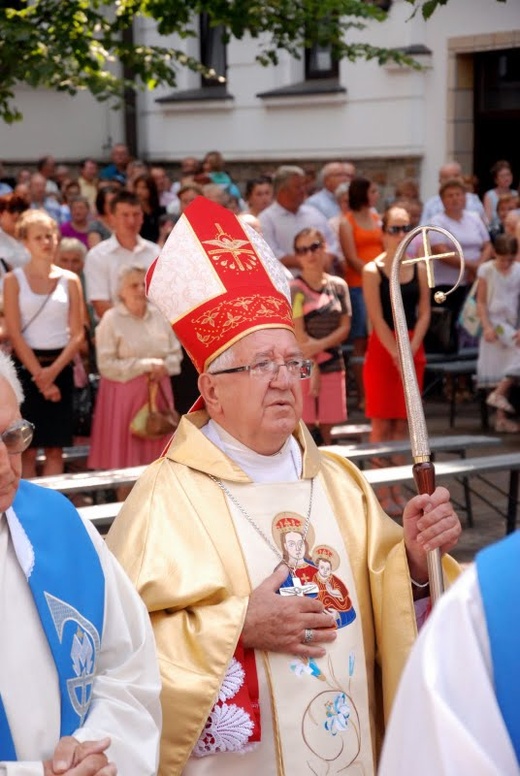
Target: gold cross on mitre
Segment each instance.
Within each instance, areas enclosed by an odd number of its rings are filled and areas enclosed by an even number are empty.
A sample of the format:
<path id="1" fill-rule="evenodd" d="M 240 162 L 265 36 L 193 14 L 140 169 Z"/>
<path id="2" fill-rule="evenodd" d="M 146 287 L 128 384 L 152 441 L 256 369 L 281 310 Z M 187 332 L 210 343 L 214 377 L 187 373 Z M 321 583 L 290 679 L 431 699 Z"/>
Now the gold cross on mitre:
<path id="1" fill-rule="evenodd" d="M 433 289 L 436 285 L 435 280 L 433 262 L 436 259 L 440 259 L 455 256 L 459 256 L 461 261 L 461 265 L 457 282 L 455 288 L 459 285 L 464 268 L 464 258 L 459 244 L 449 232 L 439 227 L 428 226 L 420 227 L 420 233 L 422 238 L 423 250 L 423 256 L 403 260 L 401 264 L 411 264 L 425 261 L 427 278 L 429 288 Z M 454 242 L 458 250 L 441 253 L 433 253 L 429 237 L 429 231 L 441 232 L 450 242 Z M 435 300 L 441 304 L 445 299 L 445 294 L 439 291 L 435 295 Z M 418 232 L 414 229 L 415 237 Z"/>
<path id="2" fill-rule="evenodd" d="M 252 250 L 250 242 L 246 239 L 238 239 L 230 235 L 223 230 L 219 223 L 215 224 L 217 231 L 214 239 L 201 241 L 205 245 L 213 246 L 212 250 L 207 249 L 207 254 L 215 261 L 219 262 L 224 266 L 229 266 L 230 269 L 237 269 L 241 271 L 245 271 L 254 267 L 258 260 L 254 250 Z M 231 259 L 224 259 L 226 255 L 231 256 Z"/>

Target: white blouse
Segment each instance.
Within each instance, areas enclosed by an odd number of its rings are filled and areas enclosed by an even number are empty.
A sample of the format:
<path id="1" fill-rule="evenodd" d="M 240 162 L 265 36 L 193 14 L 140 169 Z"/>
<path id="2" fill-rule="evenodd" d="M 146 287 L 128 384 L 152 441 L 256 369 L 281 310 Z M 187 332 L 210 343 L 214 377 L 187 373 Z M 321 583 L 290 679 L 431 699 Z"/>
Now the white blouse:
<path id="1" fill-rule="evenodd" d="M 159 310 L 149 305 L 143 318 L 132 315 L 124 304 L 120 303 L 105 313 L 96 330 L 95 336 L 98 368 L 101 376 L 114 381 L 125 382 L 150 371 L 151 366 L 163 363 L 171 376 L 179 373 L 182 359 L 182 352 L 180 344 L 169 325 Z"/>

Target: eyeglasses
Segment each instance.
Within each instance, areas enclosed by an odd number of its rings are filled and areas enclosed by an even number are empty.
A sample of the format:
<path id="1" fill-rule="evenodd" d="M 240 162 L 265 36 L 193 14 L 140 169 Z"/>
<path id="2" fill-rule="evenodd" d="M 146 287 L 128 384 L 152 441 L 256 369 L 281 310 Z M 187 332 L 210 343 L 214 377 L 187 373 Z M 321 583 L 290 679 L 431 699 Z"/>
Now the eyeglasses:
<path id="1" fill-rule="evenodd" d="M 25 451 L 29 446 L 33 438 L 35 426 L 30 422 L 22 419 L 13 424 L 0 434 L 0 438 L 6 448 L 9 455 L 19 454 Z"/>
<path id="2" fill-rule="evenodd" d="M 401 233 L 408 233 L 413 229 L 412 225 L 408 224 L 409 225 L 404 225 L 386 226 L 386 232 L 391 235 L 397 235 Z"/>
<path id="3" fill-rule="evenodd" d="M 304 255 L 309 252 L 314 253 L 322 247 L 323 243 L 318 241 L 316 241 L 307 246 L 295 247 L 295 255 Z"/>
<path id="4" fill-rule="evenodd" d="M 242 366 L 211 372 L 210 374 L 215 375 L 248 372 L 252 377 L 262 379 L 268 378 L 269 381 L 278 376 L 279 370 L 284 365 L 290 377 L 294 379 L 305 379 L 310 377 L 312 366 L 312 361 L 301 359 L 291 359 L 280 363 L 275 361 L 266 359 L 247 366 Z"/>

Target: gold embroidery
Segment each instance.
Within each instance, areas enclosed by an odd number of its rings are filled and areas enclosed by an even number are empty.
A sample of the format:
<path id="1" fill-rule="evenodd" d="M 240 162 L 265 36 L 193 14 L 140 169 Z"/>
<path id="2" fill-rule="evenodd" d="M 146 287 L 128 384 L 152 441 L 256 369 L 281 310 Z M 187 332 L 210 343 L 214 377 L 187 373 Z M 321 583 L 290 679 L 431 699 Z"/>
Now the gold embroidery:
<path id="1" fill-rule="evenodd" d="M 219 340 L 229 331 L 239 326 L 246 321 L 250 325 L 256 320 L 272 316 L 275 311 L 279 315 L 279 310 L 284 304 L 283 300 L 273 297 L 248 296 L 238 298 L 230 305 L 229 301 L 222 301 L 215 307 L 192 319 L 191 323 L 196 332 L 197 339 L 208 348 L 214 342 Z M 287 303 L 287 312 L 285 316 L 287 323 L 291 325 L 291 313 Z"/>
<path id="2" fill-rule="evenodd" d="M 223 266 L 233 270 L 246 271 L 254 268 L 258 261 L 257 254 L 253 250 L 243 247 L 251 244 L 246 240 L 241 240 L 234 238 L 223 230 L 220 224 L 215 224 L 217 228 L 217 233 L 215 239 L 202 241 L 202 244 L 207 245 L 215 246 L 215 249 L 207 251 L 208 256 L 214 261 L 219 263 Z M 228 253 L 231 257 L 231 259 L 225 257 Z"/>

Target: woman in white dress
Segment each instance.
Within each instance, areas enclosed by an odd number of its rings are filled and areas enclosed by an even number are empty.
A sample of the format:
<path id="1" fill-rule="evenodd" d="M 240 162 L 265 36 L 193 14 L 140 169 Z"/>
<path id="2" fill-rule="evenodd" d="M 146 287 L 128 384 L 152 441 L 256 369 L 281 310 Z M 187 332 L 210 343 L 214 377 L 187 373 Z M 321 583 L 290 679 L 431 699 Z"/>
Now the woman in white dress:
<path id="1" fill-rule="evenodd" d="M 508 418 L 506 413 L 514 413 L 514 409 L 507 396 L 514 380 L 506 375 L 520 368 L 520 334 L 519 323 L 520 301 L 520 263 L 515 261 L 518 246 L 516 238 L 509 235 L 500 235 L 495 242 L 495 260 L 480 265 L 478 272 L 477 308 L 483 329 L 479 344 L 479 353 L 477 367 L 477 375 L 479 387 L 494 387 L 486 402 L 497 410 L 495 431 L 515 433 L 520 431 L 520 424 Z"/>

